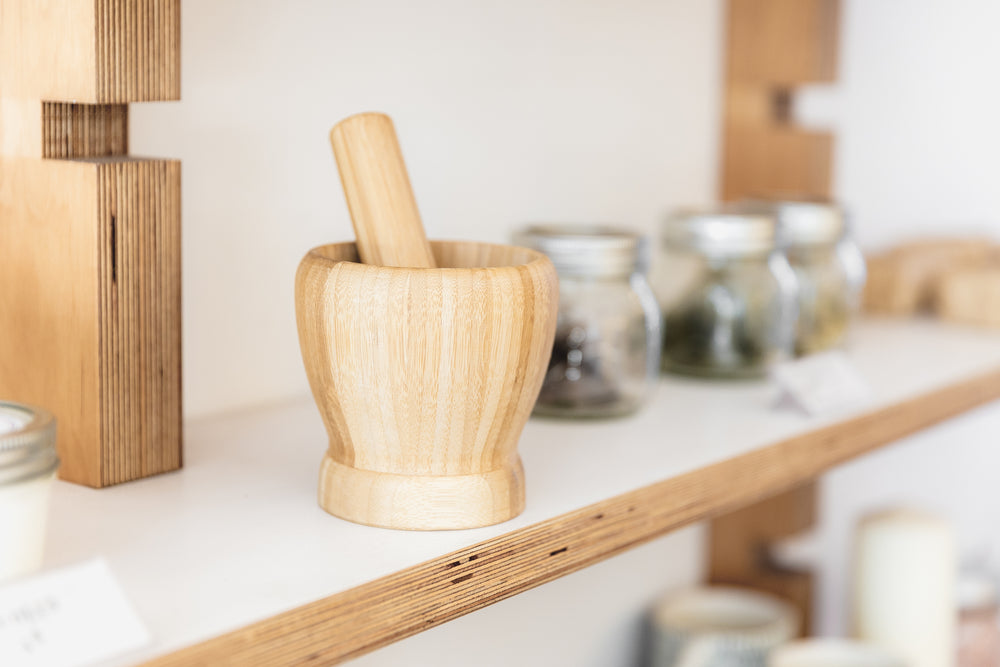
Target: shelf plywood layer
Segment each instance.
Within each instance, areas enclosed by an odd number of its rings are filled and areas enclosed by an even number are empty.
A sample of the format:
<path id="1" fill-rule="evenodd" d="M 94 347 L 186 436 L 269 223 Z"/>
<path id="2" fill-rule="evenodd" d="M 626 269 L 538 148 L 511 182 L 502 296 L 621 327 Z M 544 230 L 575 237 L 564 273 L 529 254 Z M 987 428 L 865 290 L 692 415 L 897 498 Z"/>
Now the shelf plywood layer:
<path id="1" fill-rule="evenodd" d="M 1000 396 L 1000 375 L 998 371 L 635 491 L 459 551 L 147 663 L 151 666 L 186 665 L 247 665 L 336 664 L 453 619 L 585 567 L 688 524 L 746 504 L 815 477 L 831 467 Z"/>
<path id="2" fill-rule="evenodd" d="M 776 404 L 774 388 L 766 382 L 717 383 L 665 378 L 650 406 L 628 419 L 583 423 L 532 419 L 521 440 L 528 494 L 525 514 L 499 526 L 465 531 L 415 533 L 368 528 L 335 519 L 316 507 L 316 479 L 327 435 L 310 400 L 195 422 L 187 427 L 184 471 L 99 491 L 59 483 L 54 496 L 50 538 L 51 566 L 105 555 L 156 640 L 148 649 L 122 658 L 121 665 L 255 664 L 334 664 L 562 576 L 682 526 L 793 487 L 846 460 L 1000 396 L 1000 335 L 922 322 L 866 322 L 859 327 L 848 356 L 872 386 L 877 400 L 864 410 L 825 419 L 810 418 Z"/>

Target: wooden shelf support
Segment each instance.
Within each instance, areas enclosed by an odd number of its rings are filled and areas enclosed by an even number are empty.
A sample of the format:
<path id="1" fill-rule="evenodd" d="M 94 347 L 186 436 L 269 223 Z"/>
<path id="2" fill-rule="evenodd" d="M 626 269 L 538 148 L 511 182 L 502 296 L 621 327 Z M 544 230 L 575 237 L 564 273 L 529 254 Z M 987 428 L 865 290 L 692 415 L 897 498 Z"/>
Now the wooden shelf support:
<path id="1" fill-rule="evenodd" d="M 180 171 L 178 161 L 128 157 L 128 102 L 179 99 L 180 0 L 0 0 L 0 236 L 0 284 L 19 286 L 0 295 L 0 396 L 49 408 L 59 420 L 60 477 L 98 488 L 175 469 L 181 465 L 180 314 Z"/>

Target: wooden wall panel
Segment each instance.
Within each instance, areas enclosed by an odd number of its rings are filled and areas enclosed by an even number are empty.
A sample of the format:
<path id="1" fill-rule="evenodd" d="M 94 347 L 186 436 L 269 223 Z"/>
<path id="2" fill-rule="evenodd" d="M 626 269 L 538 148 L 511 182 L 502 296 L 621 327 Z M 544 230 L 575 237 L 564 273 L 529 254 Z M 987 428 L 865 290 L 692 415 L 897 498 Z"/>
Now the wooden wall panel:
<path id="1" fill-rule="evenodd" d="M 179 0 L 0 0 L 0 238 L 0 283 L 17 287 L 0 293 L 0 397 L 49 407 L 59 420 L 58 445 L 63 479 L 100 487 L 175 469 L 181 465 L 180 172 L 177 161 L 137 159 L 128 156 L 128 102 L 179 98 Z"/>

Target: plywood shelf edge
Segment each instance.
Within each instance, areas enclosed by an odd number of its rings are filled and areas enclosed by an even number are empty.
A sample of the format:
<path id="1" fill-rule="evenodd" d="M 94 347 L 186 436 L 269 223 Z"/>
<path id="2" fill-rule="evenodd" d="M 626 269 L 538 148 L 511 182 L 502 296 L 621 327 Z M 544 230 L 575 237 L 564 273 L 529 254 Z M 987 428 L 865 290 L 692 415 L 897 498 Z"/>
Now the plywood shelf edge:
<path id="1" fill-rule="evenodd" d="M 1000 374 L 997 370 L 829 425 L 473 545 L 144 663 L 148 667 L 183 665 L 335 665 L 576 571 L 689 524 L 747 504 L 815 478 L 832 467 L 1000 397 Z"/>

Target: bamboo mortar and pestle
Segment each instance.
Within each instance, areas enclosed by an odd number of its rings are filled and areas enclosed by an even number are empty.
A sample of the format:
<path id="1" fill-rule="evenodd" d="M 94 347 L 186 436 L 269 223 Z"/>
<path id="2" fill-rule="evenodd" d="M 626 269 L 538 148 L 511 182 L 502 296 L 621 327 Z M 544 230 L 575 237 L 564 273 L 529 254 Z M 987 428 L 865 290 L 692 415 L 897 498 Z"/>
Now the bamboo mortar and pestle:
<path id="1" fill-rule="evenodd" d="M 539 392 L 552 348 L 557 310 L 557 276 L 547 257 L 529 249 L 486 243 L 426 240 L 391 119 L 383 114 L 367 113 L 349 117 L 332 128 L 330 136 L 357 240 L 315 247 L 303 258 L 296 275 L 296 311 L 301 351 L 311 388 L 330 440 L 320 468 L 319 505 L 331 514 L 360 524 L 410 530 L 458 529 L 493 525 L 518 515 L 524 508 L 524 475 L 516 445 Z"/>

